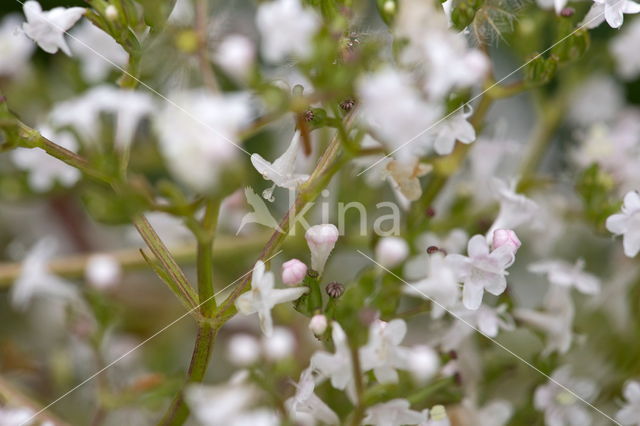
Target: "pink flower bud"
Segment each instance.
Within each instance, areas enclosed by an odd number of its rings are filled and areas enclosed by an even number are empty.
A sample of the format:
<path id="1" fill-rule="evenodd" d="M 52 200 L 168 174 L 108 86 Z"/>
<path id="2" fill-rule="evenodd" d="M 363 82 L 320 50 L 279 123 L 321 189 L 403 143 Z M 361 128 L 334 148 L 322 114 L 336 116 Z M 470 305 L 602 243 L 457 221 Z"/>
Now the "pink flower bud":
<path id="1" fill-rule="evenodd" d="M 494 250 L 502 246 L 508 245 L 512 248 L 513 254 L 517 251 L 521 245 L 521 242 L 514 231 L 509 229 L 498 229 L 494 231 L 492 245 Z"/>
<path id="2" fill-rule="evenodd" d="M 321 225 L 316 225 L 308 229 L 305 235 L 305 237 L 311 252 L 311 265 L 314 270 L 322 274 L 326 262 L 330 254 L 334 247 L 339 235 L 338 229 L 332 224 L 323 224 Z"/>
<path id="3" fill-rule="evenodd" d="M 321 336 L 327 330 L 328 322 L 327 317 L 321 314 L 317 314 L 312 317 L 309 324 L 309 329 L 317 336 Z"/>
<path id="4" fill-rule="evenodd" d="M 290 286 L 294 286 L 300 284 L 303 280 L 307 272 L 307 267 L 304 263 L 299 260 L 294 258 L 282 264 L 282 279 L 283 283 Z"/>

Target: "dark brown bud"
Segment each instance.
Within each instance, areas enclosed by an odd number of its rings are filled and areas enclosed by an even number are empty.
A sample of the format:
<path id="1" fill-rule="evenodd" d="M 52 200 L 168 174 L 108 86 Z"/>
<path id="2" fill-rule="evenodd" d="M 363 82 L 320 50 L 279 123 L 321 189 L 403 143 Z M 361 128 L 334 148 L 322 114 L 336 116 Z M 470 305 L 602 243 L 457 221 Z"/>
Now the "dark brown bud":
<path id="1" fill-rule="evenodd" d="M 437 252 L 440 251 L 440 248 L 436 246 L 429 246 L 426 251 L 427 251 L 428 254 L 432 254 Z"/>
<path id="2" fill-rule="evenodd" d="M 566 7 L 560 11 L 560 16 L 565 17 L 570 17 L 574 15 L 575 11 L 576 10 L 570 7 Z"/>
<path id="3" fill-rule="evenodd" d="M 355 105 L 355 100 L 353 99 L 347 99 L 340 103 L 340 107 L 343 111 L 348 112 L 352 110 Z"/>
<path id="4" fill-rule="evenodd" d="M 340 297 L 341 297 L 344 292 L 344 287 L 345 286 L 340 283 L 336 282 L 330 282 L 326 287 L 326 292 L 331 298 L 336 299 Z"/>
<path id="5" fill-rule="evenodd" d="M 303 117 L 306 122 L 311 122 L 315 117 L 315 115 L 313 111 L 311 110 L 307 110 L 303 113 Z"/>
<path id="6" fill-rule="evenodd" d="M 428 207 L 425 211 L 425 215 L 430 218 L 433 218 L 435 215 L 436 214 L 435 209 L 431 208 L 433 207 Z"/>

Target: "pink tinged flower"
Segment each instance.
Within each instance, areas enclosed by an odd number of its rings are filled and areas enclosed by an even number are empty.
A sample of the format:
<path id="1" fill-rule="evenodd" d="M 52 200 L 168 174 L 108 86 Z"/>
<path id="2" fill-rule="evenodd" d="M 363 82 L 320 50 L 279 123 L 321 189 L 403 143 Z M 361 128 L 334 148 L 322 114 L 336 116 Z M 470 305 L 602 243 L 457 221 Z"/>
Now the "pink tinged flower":
<path id="1" fill-rule="evenodd" d="M 507 245 L 514 251 L 514 253 L 518 250 L 521 245 L 521 242 L 513 230 L 505 229 L 498 229 L 494 231 L 492 245 L 492 249 L 494 250 L 502 246 Z"/>
<path id="2" fill-rule="evenodd" d="M 283 283 L 289 286 L 294 286 L 300 284 L 303 280 L 306 275 L 307 271 L 307 267 L 304 263 L 299 260 L 295 258 L 283 263 L 282 268 L 282 279 Z"/>
<path id="3" fill-rule="evenodd" d="M 314 335 L 319 336 L 325 333 L 328 326 L 328 321 L 326 316 L 321 314 L 317 314 L 312 317 L 309 323 L 309 328 L 313 333 Z"/>
<path id="4" fill-rule="evenodd" d="M 624 388 L 623 395 L 627 403 L 616 413 L 616 420 L 625 426 L 636 426 L 640 425 L 640 382 L 636 381 L 629 381 Z"/>
<path id="5" fill-rule="evenodd" d="M 422 424 L 426 417 L 423 413 L 410 409 L 410 403 L 405 399 L 395 399 L 387 402 L 377 404 L 367 409 L 365 418 L 362 423 L 368 425 L 381 426 L 404 425 L 415 425 Z"/>
<path id="6" fill-rule="evenodd" d="M 579 259 L 573 264 L 560 260 L 550 260 L 533 263 L 528 268 L 530 272 L 541 274 L 545 274 L 551 284 L 564 287 L 574 287 L 582 293 L 592 295 L 599 293 L 601 285 L 599 279 L 595 276 L 584 271 L 584 267 L 585 263 L 583 259 Z"/>
<path id="7" fill-rule="evenodd" d="M 323 271 L 327 260 L 332 251 L 339 236 L 339 230 L 332 224 L 323 224 L 313 226 L 307 230 L 305 237 L 311 252 L 311 268 L 321 274 Z"/>
<path id="8" fill-rule="evenodd" d="M 409 247 L 407 243 L 404 239 L 397 237 L 384 237 L 379 240 L 375 249 L 375 257 L 377 262 L 385 268 L 393 268 L 397 266 L 405 260 L 409 253 Z"/>
<path id="9" fill-rule="evenodd" d="M 640 194 L 636 191 L 630 191 L 625 195 L 621 213 L 615 214 L 609 217 L 606 222 L 606 226 L 609 231 L 617 235 L 623 235 L 623 246 L 625 255 L 629 257 L 635 257 L 640 251 Z"/>
<path id="10" fill-rule="evenodd" d="M 381 383 L 396 383 L 398 380 L 398 375 L 395 369 L 406 369 L 408 366 L 408 361 L 411 349 L 399 346 L 406 334 L 407 330 L 406 322 L 398 318 L 387 323 L 379 320 L 372 323 L 369 332 L 369 339 L 366 345 L 360 349 L 359 354 L 363 371 L 373 370 L 377 380 Z"/>
<path id="11" fill-rule="evenodd" d="M 258 313 L 261 328 L 264 334 L 268 337 L 273 334 L 273 323 L 271 314 L 271 310 L 275 305 L 295 300 L 308 291 L 307 287 L 301 287 L 285 289 L 274 289 L 274 276 L 272 272 L 266 272 L 265 264 L 260 260 L 254 266 L 252 275 L 251 290 L 241 295 L 236 301 L 236 307 L 241 314 L 247 315 Z"/>
<path id="12" fill-rule="evenodd" d="M 45 12 L 37 1 L 28 1 L 24 3 L 23 9 L 27 22 L 23 23 L 23 30 L 26 35 L 37 43 L 45 52 L 53 54 L 60 50 L 69 56 L 72 56 L 70 50 L 64 38 L 64 34 L 84 15 L 86 9 L 79 7 L 65 8 L 61 7 L 57 7 Z"/>
<path id="13" fill-rule="evenodd" d="M 486 238 L 481 235 L 476 235 L 469 240 L 467 249 L 468 256 L 453 254 L 448 255 L 446 260 L 456 272 L 459 280 L 464 283 L 463 292 L 463 304 L 468 309 L 474 310 L 480 308 L 485 290 L 494 295 L 500 295 L 505 291 L 507 283 L 506 278 L 506 269 L 514 262 L 514 255 L 509 246 L 502 246 L 490 252 Z"/>

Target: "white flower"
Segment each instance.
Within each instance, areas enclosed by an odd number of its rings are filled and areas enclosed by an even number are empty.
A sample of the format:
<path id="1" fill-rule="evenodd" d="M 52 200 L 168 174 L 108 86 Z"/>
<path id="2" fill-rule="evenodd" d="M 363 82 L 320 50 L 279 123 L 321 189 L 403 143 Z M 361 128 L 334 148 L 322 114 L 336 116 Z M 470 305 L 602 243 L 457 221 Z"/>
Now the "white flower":
<path id="1" fill-rule="evenodd" d="M 70 166 L 38 149 L 18 148 L 11 153 L 11 157 L 13 161 L 18 168 L 29 172 L 29 184 L 32 189 L 37 192 L 46 192 L 53 188 L 54 184 L 57 182 L 66 187 L 72 186 L 81 179 L 81 174 L 78 169 Z M 78 147 L 76 142 L 72 134 L 68 132 L 62 132 L 56 133 L 51 129 L 47 127 L 42 127 L 40 132 L 44 137 L 65 148 L 71 151 L 77 151 Z"/>
<path id="2" fill-rule="evenodd" d="M 581 24 L 590 29 L 598 26 L 605 21 L 613 28 L 618 28 L 622 26 L 624 18 L 624 14 L 635 14 L 640 12 L 640 4 L 630 0 L 594 0 L 594 3 Z"/>
<path id="3" fill-rule="evenodd" d="M 640 75 L 640 55 L 637 49 L 638 44 L 640 41 L 640 20 L 635 20 L 626 26 L 624 30 L 611 41 L 609 50 L 616 62 L 616 69 L 619 75 L 627 81 L 631 81 Z"/>
<path id="4" fill-rule="evenodd" d="M 625 195 L 621 213 L 610 216 L 606 222 L 606 226 L 609 231 L 617 235 L 623 235 L 623 244 L 625 256 L 634 257 L 640 252 L 640 194 L 635 191 L 630 191 Z"/>
<path id="5" fill-rule="evenodd" d="M 170 169 L 178 179 L 197 191 L 206 192 L 214 188 L 219 181 L 222 170 L 237 158 L 240 149 L 233 142 L 237 134 L 250 119 L 250 110 L 246 96 L 236 95 L 216 96 L 200 90 L 194 90 L 174 94 L 169 97 L 173 103 L 168 103 L 155 120 L 155 126 L 158 132 L 160 147 Z"/>
<path id="6" fill-rule="evenodd" d="M 454 113 L 439 124 L 432 130 L 435 136 L 434 149 L 437 154 L 442 155 L 448 155 L 453 151 L 456 140 L 466 144 L 472 143 L 476 138 L 476 133 L 474 128 L 467 120 L 471 114 L 471 111 L 464 111 L 464 108 L 460 108 L 457 112 Z"/>
<path id="7" fill-rule="evenodd" d="M 495 400 L 488 403 L 480 408 L 469 398 L 465 398 L 462 403 L 465 409 L 465 414 L 464 419 L 469 419 L 474 426 L 504 426 L 512 416 L 514 411 L 512 404 L 510 402 L 503 400 Z"/>
<path id="8" fill-rule="evenodd" d="M 559 260 L 551 260 L 536 262 L 528 266 L 528 271 L 538 274 L 546 274 L 547 278 L 551 284 L 566 287 L 574 287 L 582 293 L 592 295 L 599 293 L 600 289 L 600 280 L 595 276 L 584 271 L 585 260 L 579 258 L 574 265 L 565 261 Z"/>
<path id="9" fill-rule="evenodd" d="M 394 268 L 404 261 L 409 253 L 409 248 L 408 244 L 404 239 L 397 237 L 383 237 L 377 242 L 375 249 L 375 257 L 376 261 L 386 268 Z"/>
<path id="10" fill-rule="evenodd" d="M 419 178 L 427 174 L 433 169 L 433 165 L 420 163 L 417 157 L 414 162 L 405 163 L 395 160 L 388 161 L 386 164 L 386 169 L 391 179 L 392 188 L 400 193 L 400 196 L 404 197 L 408 201 L 414 201 L 420 198 L 422 191 L 421 184 Z"/>
<path id="11" fill-rule="evenodd" d="M 312 38 L 320 26 L 320 19 L 313 10 L 304 7 L 299 0 L 277 0 L 261 3 L 256 14 L 256 24 L 262 38 L 262 53 L 267 60 L 273 62 L 280 61 L 291 55 L 304 59 L 311 53 Z"/>
<path id="12" fill-rule="evenodd" d="M 337 425 L 341 422 L 335 412 L 314 393 L 315 383 L 311 366 L 302 372 L 299 383 L 295 385 L 296 389 L 295 395 L 287 400 L 285 404 L 289 413 L 294 419 L 302 413 L 310 415 L 314 419 L 326 424 L 333 425 Z"/>
<path id="13" fill-rule="evenodd" d="M 464 283 L 463 292 L 463 303 L 467 309 L 476 309 L 481 306 L 484 290 L 494 295 L 501 295 L 505 290 L 507 285 L 505 276 L 509 273 L 505 270 L 514 262 L 514 255 L 508 247 L 504 246 L 490 252 L 486 238 L 481 235 L 476 235 L 469 240 L 467 249 L 468 256 L 453 254 L 447 255 L 446 260 L 456 272 L 459 280 Z"/>
<path id="14" fill-rule="evenodd" d="M 487 239 L 491 242 L 495 229 L 515 229 L 524 224 L 530 224 L 534 222 L 539 211 L 539 206 L 532 200 L 521 194 L 515 193 L 515 181 L 508 185 L 500 179 L 494 178 L 491 183 L 493 192 L 498 198 L 500 205 L 499 213 L 487 234 Z"/>
<path id="15" fill-rule="evenodd" d="M 19 74 L 25 67 L 28 64 L 34 48 L 33 44 L 30 40 L 17 30 L 22 22 L 14 13 L 3 18 L 0 22 L 0 57 L 2 60 L 0 63 L 0 76 L 6 76 L 10 77 Z"/>
<path id="16" fill-rule="evenodd" d="M 273 324 L 271 314 L 271 310 L 275 305 L 295 300 L 309 290 L 305 287 L 282 289 L 274 289 L 274 276 L 272 271 L 266 272 L 265 263 L 260 260 L 255 264 L 252 274 L 251 290 L 241 295 L 236 301 L 236 306 L 239 312 L 245 315 L 249 315 L 258 312 L 261 329 L 268 338 L 273 334 Z"/>
<path id="17" fill-rule="evenodd" d="M 420 383 L 425 383 L 436 374 L 440 365 L 440 360 L 436 351 L 428 345 L 419 345 L 410 348 L 407 355 L 407 361 L 406 370 L 408 370 L 416 381 Z"/>
<path id="18" fill-rule="evenodd" d="M 107 289 L 116 285 L 121 277 L 122 271 L 121 265 L 115 257 L 107 254 L 93 254 L 88 259 L 85 268 L 85 277 L 89 284 L 98 289 Z"/>
<path id="19" fill-rule="evenodd" d="M 424 279 L 413 283 L 404 287 L 403 291 L 407 294 L 418 297 L 426 298 L 435 301 L 432 306 L 431 317 L 435 319 L 443 316 L 447 309 L 454 307 L 458 302 L 460 298 L 460 290 L 456 272 L 446 260 L 442 253 L 437 252 L 430 255 L 428 259 L 428 276 Z"/>
<path id="20" fill-rule="evenodd" d="M 405 399 L 396 399 L 383 403 L 377 404 L 367 409 L 366 416 L 363 421 L 364 425 L 385 426 L 414 425 L 421 424 L 425 418 L 425 414 L 410 409 L 410 403 Z"/>
<path id="21" fill-rule="evenodd" d="M 500 330 L 510 331 L 515 329 L 513 318 L 506 312 L 507 306 L 503 304 L 495 308 L 485 305 L 481 305 L 477 310 L 470 310 L 460 306 L 451 310 L 458 321 L 454 322 L 451 327 L 442 338 L 442 346 L 443 350 L 448 351 L 458 349 L 463 341 L 476 330 L 489 337 L 494 338 L 498 336 Z"/>
<path id="22" fill-rule="evenodd" d="M 249 334 L 242 333 L 238 334 L 234 334 L 229 340 L 227 344 L 227 356 L 229 361 L 234 365 L 244 367 L 249 366 L 255 363 L 259 360 L 262 353 L 262 348 L 260 343 L 257 338 Z"/>
<path id="23" fill-rule="evenodd" d="M 251 154 L 251 162 L 257 171 L 262 175 L 264 179 L 272 181 L 274 185 L 283 188 L 294 189 L 307 180 L 310 176 L 303 174 L 296 174 L 295 169 L 300 133 L 299 131 L 296 131 L 287 150 L 278 158 L 272 164 L 256 153 Z"/>
<path id="24" fill-rule="evenodd" d="M 629 381 L 624 388 L 623 394 L 626 400 L 626 404 L 616 413 L 616 420 L 623 424 L 625 426 L 640 426 L 640 382 L 636 381 Z"/>
<path id="25" fill-rule="evenodd" d="M 73 53 L 81 61 L 81 69 L 83 77 L 89 82 L 96 83 L 104 80 L 113 68 L 123 68 L 127 65 L 128 59 L 128 53 L 108 34 L 86 19 L 76 28 L 71 32 L 70 46 Z"/>
<path id="26" fill-rule="evenodd" d="M 52 238 L 48 237 L 41 240 L 31 249 L 22 262 L 21 268 L 21 272 L 11 289 L 11 303 L 16 309 L 23 310 L 27 308 L 33 298 L 39 296 L 51 296 L 58 297 L 69 300 L 74 300 L 78 298 L 77 290 L 72 284 L 50 273 L 48 266 L 51 259 L 57 251 L 57 244 Z"/>
<path id="27" fill-rule="evenodd" d="M 406 335 L 407 329 L 405 321 L 401 319 L 395 319 L 387 323 L 383 321 L 377 320 L 372 323 L 369 330 L 369 339 L 366 345 L 359 349 L 359 354 L 361 361 L 362 371 L 366 371 L 373 370 L 377 380 L 381 383 L 396 383 L 398 380 L 398 375 L 395 369 L 406 369 L 409 356 L 409 348 L 401 347 L 400 344 Z"/>
<path id="28" fill-rule="evenodd" d="M 299 260 L 295 258 L 283 263 L 282 268 L 282 280 L 285 285 L 294 286 L 300 284 L 303 280 L 307 273 L 307 267 L 304 263 Z"/>
<path id="29" fill-rule="evenodd" d="M 234 34 L 226 37 L 219 45 L 214 55 L 214 61 L 227 73 L 233 77 L 238 77 L 244 81 L 249 75 L 255 59 L 255 49 L 252 41 L 243 35 Z"/>
<path id="30" fill-rule="evenodd" d="M 597 389 L 595 385 L 592 381 L 585 379 L 576 379 L 571 377 L 568 365 L 555 370 L 551 377 L 552 381 L 537 388 L 534 395 L 534 405 L 537 410 L 544 411 L 545 420 L 545 424 L 549 426 L 560 426 L 569 425 L 574 426 L 591 425 L 591 408 L 567 390 L 556 384 L 556 382 L 561 384 L 572 391 L 572 392 L 588 402 L 592 400 L 597 394 Z"/>
<path id="31" fill-rule="evenodd" d="M 324 270 L 325 265 L 328 258 L 332 251 L 339 236 L 339 230 L 332 224 L 323 224 L 310 227 L 306 232 L 305 237 L 311 253 L 311 263 L 312 269 L 321 274 Z"/>
<path id="32" fill-rule="evenodd" d="M 266 358 L 271 361 L 277 361 L 292 357 L 295 349 L 296 343 L 295 337 L 290 330 L 284 327 L 275 327 L 272 334 L 269 336 L 263 336 L 262 340 L 262 344 Z"/>
<path id="33" fill-rule="evenodd" d="M 24 3 L 23 8 L 25 16 L 27 20 L 23 25 L 23 30 L 26 35 L 33 40 L 46 52 L 51 54 L 55 53 L 60 49 L 66 54 L 70 56 L 71 54 L 63 35 L 82 17 L 85 12 L 85 8 L 77 7 L 68 8 L 59 7 L 43 12 L 40 4 L 36 1 L 31 0 Z"/>
<path id="34" fill-rule="evenodd" d="M 0 408 L 0 426 L 14 426 L 19 425 L 23 426 L 32 425 L 38 418 L 34 419 L 35 412 L 30 408 L 26 407 L 12 407 L 4 406 Z"/>
<path id="35" fill-rule="evenodd" d="M 575 310 L 568 288 L 559 286 L 551 286 L 544 300 L 544 310 L 540 311 L 526 308 L 518 308 L 514 309 L 513 314 L 516 319 L 525 323 L 545 333 L 547 338 L 547 344 L 544 350 L 543 354 L 549 354 L 556 351 L 562 354 L 567 352 L 571 346 L 573 334 L 572 329 Z"/>
<path id="36" fill-rule="evenodd" d="M 450 426 L 451 424 L 450 420 L 443 405 L 437 405 L 428 410 L 423 410 L 423 415 L 428 418 L 418 426 Z"/>
<path id="37" fill-rule="evenodd" d="M 309 328 L 315 336 L 320 336 L 325 333 L 328 326 L 328 321 L 326 316 L 321 314 L 315 314 L 311 319 L 309 323 Z"/>
<path id="38" fill-rule="evenodd" d="M 348 394 L 353 400 L 355 394 L 353 373 L 351 355 L 351 351 L 347 341 L 346 335 L 339 323 L 332 321 L 332 339 L 335 349 L 335 353 L 331 354 L 323 351 L 316 352 L 311 358 L 311 367 L 330 380 L 333 387 L 340 390 L 347 390 Z"/>

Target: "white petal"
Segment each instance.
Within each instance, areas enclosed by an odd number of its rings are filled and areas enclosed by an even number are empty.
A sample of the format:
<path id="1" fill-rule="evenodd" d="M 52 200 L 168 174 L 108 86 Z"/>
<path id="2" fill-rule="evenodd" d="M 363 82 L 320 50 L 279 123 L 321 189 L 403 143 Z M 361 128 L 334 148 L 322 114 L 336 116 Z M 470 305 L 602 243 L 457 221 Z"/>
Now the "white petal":
<path id="1" fill-rule="evenodd" d="M 479 308 L 482 302 L 484 290 L 483 286 L 473 282 L 474 281 L 465 282 L 463 289 L 463 303 L 466 308 L 471 310 L 475 310 Z"/>
<path id="2" fill-rule="evenodd" d="M 478 257 L 489 254 L 489 247 L 485 237 L 481 235 L 475 235 L 469 240 L 468 245 L 468 253 L 469 257 L 473 258 Z"/>

